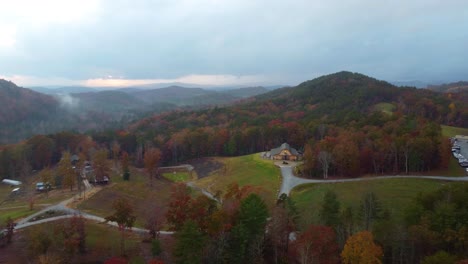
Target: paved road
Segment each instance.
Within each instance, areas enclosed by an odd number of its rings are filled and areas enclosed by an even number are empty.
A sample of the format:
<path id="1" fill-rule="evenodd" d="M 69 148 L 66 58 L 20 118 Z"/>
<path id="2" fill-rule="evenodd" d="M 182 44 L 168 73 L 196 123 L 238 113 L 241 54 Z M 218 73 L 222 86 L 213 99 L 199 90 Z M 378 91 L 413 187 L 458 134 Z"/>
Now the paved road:
<path id="1" fill-rule="evenodd" d="M 219 203 L 221 203 L 219 199 L 218 199 L 212 194 L 205 189 L 199 187 L 194 185 L 194 182 L 187 182 L 186 185 L 197 190 L 201 191 L 202 193 L 203 194 L 209 198 L 218 202 Z"/>
<path id="2" fill-rule="evenodd" d="M 49 206 L 17 222 L 17 224 L 15 227 L 16 230 L 25 228 L 31 226 L 48 222 L 56 221 L 62 219 L 70 218 L 74 216 L 81 216 L 89 220 L 95 221 L 117 227 L 118 226 L 116 222 L 107 222 L 104 218 L 90 214 L 85 213 L 78 210 L 67 207 L 67 205 L 74 201 L 74 200 L 78 198 L 79 193 L 78 195 L 54 205 Z M 52 217 L 34 221 L 32 219 L 47 212 L 48 211 L 58 211 L 64 213 L 64 215 Z M 132 227 L 134 228 L 129 229 L 133 232 L 144 234 L 149 232 L 149 230 L 140 228 Z M 160 234 L 173 234 L 173 232 L 169 231 L 159 231 Z M 92 186 L 88 184 L 89 188 L 92 188 Z"/>
<path id="3" fill-rule="evenodd" d="M 289 195 L 290 191 L 295 187 L 302 184 L 313 183 L 330 183 L 349 182 L 356 181 L 377 180 L 381 179 L 404 178 L 411 178 L 440 180 L 451 181 L 468 181 L 468 177 L 456 177 L 434 176 L 426 176 L 404 175 L 381 176 L 373 177 L 359 178 L 347 179 L 325 180 L 305 179 L 297 177 L 293 175 L 293 166 L 287 166 L 281 165 L 282 180 L 282 184 L 278 196 L 284 193 Z"/>
<path id="4" fill-rule="evenodd" d="M 160 167 L 160 169 L 187 169 L 189 171 L 191 171 L 195 168 L 192 165 L 188 164 L 184 164 L 176 166 Z"/>

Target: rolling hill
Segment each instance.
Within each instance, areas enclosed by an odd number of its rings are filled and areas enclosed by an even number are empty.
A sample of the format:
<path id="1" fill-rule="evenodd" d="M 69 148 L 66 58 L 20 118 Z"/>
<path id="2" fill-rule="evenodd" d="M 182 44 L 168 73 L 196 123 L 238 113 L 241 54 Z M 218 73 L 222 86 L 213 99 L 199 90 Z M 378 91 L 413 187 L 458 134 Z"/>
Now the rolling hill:
<path id="1" fill-rule="evenodd" d="M 438 92 L 449 93 L 458 93 L 464 91 L 468 91 L 468 82 L 464 81 L 460 81 L 460 82 L 451 83 L 447 84 L 437 85 L 429 85 L 428 84 L 427 89 Z"/>
<path id="2" fill-rule="evenodd" d="M 212 155 L 243 155 L 271 149 L 285 142 L 300 149 L 311 138 L 320 139 L 319 126 L 337 129 L 359 130 L 367 126 L 377 130 L 393 124 L 387 131 L 392 131 L 399 127 L 405 131 L 394 132 L 402 134 L 415 129 L 427 123 L 446 124 L 461 127 L 468 127 L 468 105 L 464 104 L 464 93 L 449 96 L 424 89 L 397 87 L 387 82 L 378 80 L 358 73 L 338 72 L 301 83 L 297 86 L 277 89 L 229 106 L 208 108 L 197 110 L 174 111 L 142 119 L 128 127 L 128 133 L 150 140 L 157 134 L 165 140 L 156 144 L 167 151 L 166 161 L 176 161 Z"/>
<path id="3" fill-rule="evenodd" d="M 249 96 L 259 94 L 267 90 L 256 87 L 222 92 L 197 88 L 190 88 L 175 86 L 154 89 L 131 87 L 114 90 L 102 90 L 76 86 L 54 88 L 56 89 L 39 87 L 35 88 L 48 94 L 44 94 L 28 89 L 19 87 L 11 82 L 0 80 L 0 126 L 0 143 L 7 143 L 16 142 L 38 133 L 42 134 L 55 132 L 63 130 L 74 130 L 82 132 L 89 130 L 99 130 L 113 128 L 118 128 L 141 118 L 165 111 L 173 110 L 181 107 L 202 108 L 208 106 L 230 104 Z"/>

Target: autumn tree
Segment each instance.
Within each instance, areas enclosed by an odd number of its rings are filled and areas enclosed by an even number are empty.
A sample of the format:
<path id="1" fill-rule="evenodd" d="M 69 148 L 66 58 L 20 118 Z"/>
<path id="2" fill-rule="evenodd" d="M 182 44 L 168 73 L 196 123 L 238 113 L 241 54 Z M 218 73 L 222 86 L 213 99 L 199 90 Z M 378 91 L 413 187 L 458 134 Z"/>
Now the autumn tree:
<path id="1" fill-rule="evenodd" d="M 382 263 L 381 260 L 383 253 L 381 247 L 375 244 L 373 239 L 373 235 L 368 231 L 362 231 L 348 238 L 341 254 L 342 263 L 347 264 L 377 264 Z"/>
<path id="2" fill-rule="evenodd" d="M 110 180 L 110 173 L 111 171 L 108 159 L 108 154 L 107 150 L 103 149 L 96 151 L 93 156 L 93 167 L 96 179 L 94 180 L 99 181 L 103 181 L 107 176 Z"/>
<path id="3" fill-rule="evenodd" d="M 68 259 L 72 258 L 76 253 L 84 254 L 86 249 L 86 238 L 85 221 L 83 217 L 75 215 L 68 220 L 59 223 L 55 228 L 60 232 L 61 238 L 61 245 L 63 245 L 63 250 L 64 256 Z"/>
<path id="4" fill-rule="evenodd" d="M 150 186 L 152 186 L 153 182 L 153 177 L 155 177 L 157 172 L 159 162 L 161 158 L 161 152 L 159 149 L 155 148 L 150 148 L 145 151 L 144 156 L 144 162 L 145 168 L 149 176 L 150 180 Z"/>
<path id="5" fill-rule="evenodd" d="M 216 201 L 203 195 L 192 198 L 190 194 L 190 190 L 185 184 L 178 184 L 173 187 L 168 208 L 166 215 L 166 220 L 173 230 L 179 230 L 188 219 L 193 220 L 203 232 L 217 232 L 219 223 L 212 215 L 218 210 Z M 223 215 L 222 219 L 226 220 L 225 215 Z"/>
<path id="6" fill-rule="evenodd" d="M 27 145 L 31 147 L 32 157 L 31 164 L 34 169 L 42 169 L 43 167 L 50 166 L 52 162 L 52 157 L 53 159 L 55 145 L 54 141 L 50 138 L 46 136 L 41 135 L 37 135 L 27 140 Z"/>
<path id="7" fill-rule="evenodd" d="M 134 214 L 134 209 L 130 203 L 130 202 L 123 198 L 118 198 L 113 204 L 113 209 L 115 210 L 114 214 L 110 215 L 105 218 L 106 221 L 117 222 L 121 235 L 120 245 L 121 249 L 122 256 L 124 253 L 125 229 L 131 229 L 137 217 Z"/>
<path id="8" fill-rule="evenodd" d="M 311 144 L 306 144 L 304 148 L 304 153 L 303 157 L 304 161 L 303 166 L 303 170 L 307 175 L 311 175 L 311 173 L 315 168 L 316 159 L 311 146 L 309 145 Z"/>
<path id="9" fill-rule="evenodd" d="M 62 153 L 62 157 L 57 167 L 58 173 L 63 179 L 62 183 L 65 188 L 69 187 L 71 192 L 72 191 L 77 179 L 77 175 L 71 164 L 71 154 L 67 151 Z"/>
<path id="10" fill-rule="evenodd" d="M 39 172 L 39 176 L 42 182 L 46 185 L 45 188 L 46 195 L 48 196 L 49 191 L 48 184 L 51 184 L 53 176 L 52 170 L 48 167 L 46 167 Z"/>
<path id="11" fill-rule="evenodd" d="M 335 263 L 339 263 L 338 252 L 339 249 L 336 241 L 336 237 L 333 228 L 326 226 L 320 226 L 310 225 L 305 232 L 300 233 L 295 241 L 291 244 L 293 255 L 296 261 L 303 264 L 312 263 L 325 263 L 330 264 Z"/>
<path id="12" fill-rule="evenodd" d="M 190 193 L 190 189 L 184 184 L 180 183 L 173 186 L 171 192 L 170 200 L 168 208 L 166 215 L 166 219 L 172 230 L 180 230 L 188 218 L 189 220 L 190 215 L 188 210 L 191 208 L 192 200 Z"/>

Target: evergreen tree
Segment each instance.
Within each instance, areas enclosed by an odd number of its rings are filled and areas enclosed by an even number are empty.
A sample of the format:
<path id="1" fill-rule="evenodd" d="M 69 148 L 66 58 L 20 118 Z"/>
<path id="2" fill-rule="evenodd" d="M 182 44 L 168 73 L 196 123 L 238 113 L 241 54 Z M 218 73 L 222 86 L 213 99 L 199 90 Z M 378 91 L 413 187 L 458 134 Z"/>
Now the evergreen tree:
<path id="1" fill-rule="evenodd" d="M 180 231 L 176 235 L 176 242 L 174 252 L 177 264 L 193 264 L 202 263 L 202 259 L 205 242 L 205 237 L 195 222 L 187 220 Z"/>
<path id="2" fill-rule="evenodd" d="M 324 198 L 320 212 L 320 218 L 322 223 L 327 226 L 336 227 L 340 222 L 340 204 L 335 193 L 330 190 L 325 193 L 325 194 Z"/>

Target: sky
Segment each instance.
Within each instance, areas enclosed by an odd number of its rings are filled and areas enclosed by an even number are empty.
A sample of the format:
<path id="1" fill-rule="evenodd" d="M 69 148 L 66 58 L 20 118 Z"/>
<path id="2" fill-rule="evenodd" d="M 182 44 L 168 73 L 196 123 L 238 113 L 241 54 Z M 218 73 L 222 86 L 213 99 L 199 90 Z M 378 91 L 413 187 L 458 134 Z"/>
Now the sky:
<path id="1" fill-rule="evenodd" d="M 126 86 L 175 82 L 205 85 L 233 86 L 258 85 L 294 85 L 319 76 L 344 70 L 362 73 L 372 77 L 389 81 L 449 81 L 468 80 L 468 0 L 394 0 L 390 1 L 366 0 L 131 0 L 0 0 L 0 77 L 24 86 L 76 85 L 93 86 Z"/>

